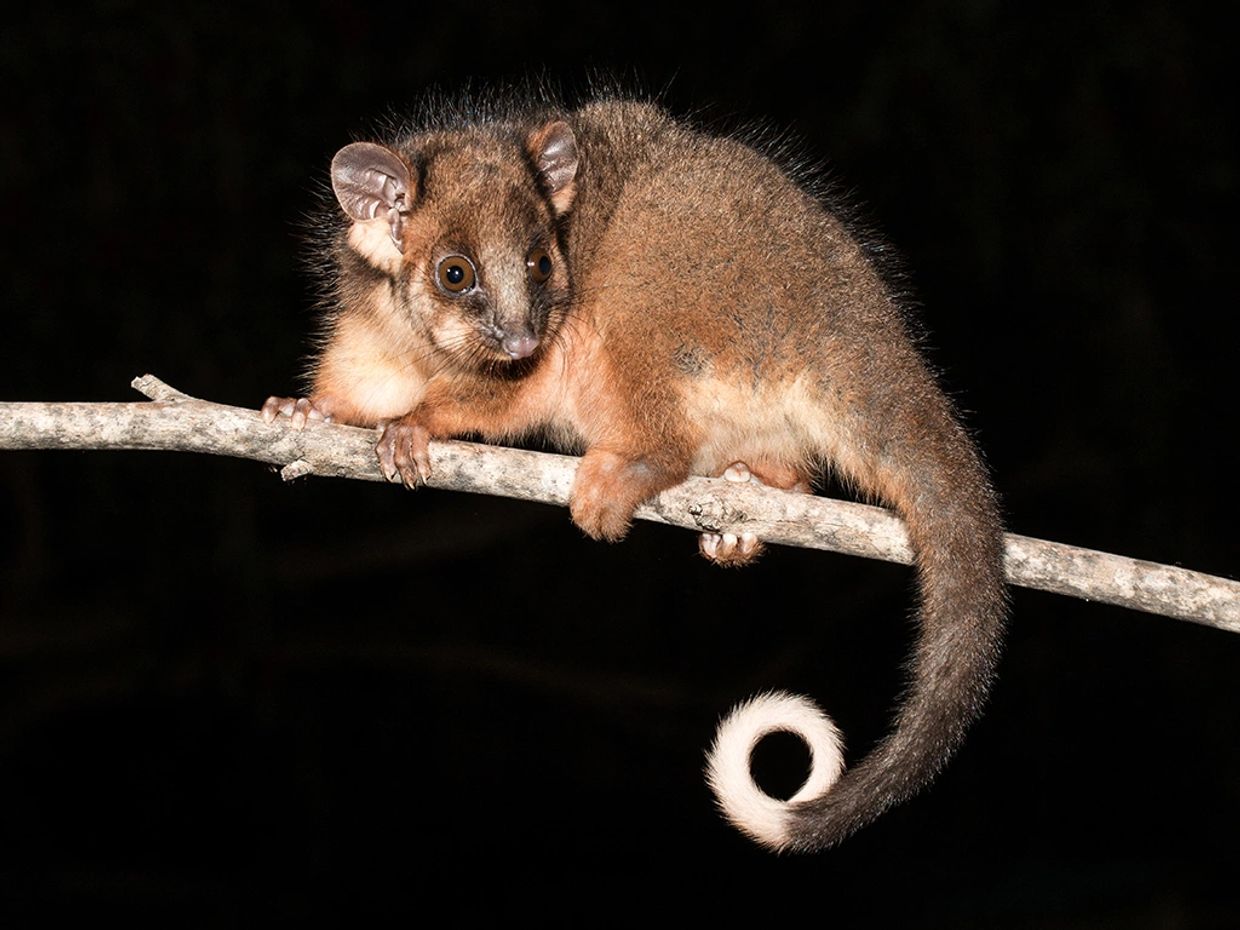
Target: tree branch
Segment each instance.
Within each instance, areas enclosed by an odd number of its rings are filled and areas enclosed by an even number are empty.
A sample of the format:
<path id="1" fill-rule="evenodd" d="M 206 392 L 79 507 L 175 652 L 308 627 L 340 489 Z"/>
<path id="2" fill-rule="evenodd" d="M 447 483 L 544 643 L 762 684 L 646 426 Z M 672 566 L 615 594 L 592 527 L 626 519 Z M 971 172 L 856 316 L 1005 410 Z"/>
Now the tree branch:
<path id="1" fill-rule="evenodd" d="M 374 431 L 314 422 L 298 433 L 283 421 L 265 425 L 257 411 L 212 403 L 189 397 L 149 375 L 135 379 L 132 386 L 152 400 L 145 403 L 0 403 L 0 449 L 135 449 L 191 451 L 253 459 L 281 465 L 284 480 L 313 475 L 384 481 L 374 451 Z M 913 560 L 902 521 L 881 508 L 696 476 L 660 495 L 637 510 L 637 518 L 708 532 L 751 532 L 770 543 L 821 549 L 908 564 Z M 1006 536 L 1006 567 L 1008 582 L 1240 632 L 1240 582 L 1173 567 L 1011 534 Z M 578 458 L 453 441 L 431 443 L 432 487 L 567 505 Z"/>

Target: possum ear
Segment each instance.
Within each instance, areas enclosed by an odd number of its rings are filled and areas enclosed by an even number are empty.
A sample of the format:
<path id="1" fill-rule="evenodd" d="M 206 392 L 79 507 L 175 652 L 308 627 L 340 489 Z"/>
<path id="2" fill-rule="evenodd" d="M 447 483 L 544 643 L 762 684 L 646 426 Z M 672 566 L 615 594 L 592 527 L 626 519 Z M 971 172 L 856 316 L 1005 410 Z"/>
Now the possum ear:
<path id="1" fill-rule="evenodd" d="M 539 173 L 539 177 L 557 215 L 565 213 L 571 205 L 576 191 L 575 180 L 578 167 L 578 152 L 575 136 L 569 125 L 563 121 L 554 121 L 531 133 L 527 140 L 527 149 Z"/>
<path id="2" fill-rule="evenodd" d="M 333 189 L 342 209 L 352 220 L 364 222 L 382 217 L 388 221 L 391 238 L 398 248 L 402 247 L 401 235 L 403 231 L 404 217 L 411 209 L 415 186 L 408 167 L 396 153 L 383 146 L 370 143 L 353 143 L 338 151 L 331 164 L 331 176 Z"/>

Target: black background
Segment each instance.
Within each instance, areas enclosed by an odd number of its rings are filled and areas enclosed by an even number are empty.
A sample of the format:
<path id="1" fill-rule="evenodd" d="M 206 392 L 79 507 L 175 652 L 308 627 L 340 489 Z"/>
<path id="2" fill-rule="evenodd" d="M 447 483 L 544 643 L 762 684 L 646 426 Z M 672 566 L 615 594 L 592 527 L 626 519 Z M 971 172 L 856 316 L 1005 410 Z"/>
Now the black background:
<path id="1" fill-rule="evenodd" d="M 583 540 L 561 509 L 317 478 L 288 486 L 256 462 L 168 454 L 11 452 L 0 455 L 0 913 L 19 926 L 61 910 L 157 914 L 178 925 L 451 908 L 457 919 L 491 908 L 553 915 L 584 897 L 576 921 L 607 922 L 623 910 L 762 902 L 785 919 L 803 905 L 828 916 L 904 917 L 928 926 L 1234 926 L 1240 777 L 1239 639 L 1219 630 L 1018 589 L 1007 654 L 989 712 L 936 786 L 834 851 L 801 859 L 762 854 L 717 819 L 699 770 L 719 713 L 766 686 L 810 692 L 840 721 L 855 759 L 885 730 L 909 639 L 907 570 L 823 553 L 777 550 L 751 571 L 719 572 L 697 559 L 689 533 L 646 525 L 612 548 Z M 192 395 L 255 408 L 268 393 L 292 393 L 313 319 L 302 226 L 334 150 L 438 85 L 450 91 L 540 73 L 577 88 L 595 67 L 661 91 L 669 108 L 721 126 L 758 119 L 793 132 L 853 190 L 907 261 L 935 361 L 991 462 L 1012 530 L 1235 577 L 1236 155 L 1231 31 L 1201 9 L 1174 2 L 1048 7 L 957 3 L 726 8 L 408 5 L 375 9 L 276 3 L 235 15 L 193 3 L 167 13 L 123 3 L 29 13 L 0 33 L 5 260 L 0 299 L 0 399 L 129 400 L 128 380 L 149 370 Z M 775 782 L 795 780 L 796 748 L 765 754 Z"/>

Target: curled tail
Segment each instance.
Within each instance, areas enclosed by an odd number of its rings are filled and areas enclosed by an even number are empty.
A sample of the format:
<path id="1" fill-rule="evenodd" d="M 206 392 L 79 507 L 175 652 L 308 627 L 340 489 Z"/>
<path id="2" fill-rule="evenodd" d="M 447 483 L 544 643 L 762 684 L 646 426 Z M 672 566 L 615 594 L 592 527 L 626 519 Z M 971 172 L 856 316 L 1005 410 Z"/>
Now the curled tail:
<path id="1" fill-rule="evenodd" d="M 1006 605 L 1002 563 L 1002 532 L 993 493 L 976 452 L 937 391 L 895 419 L 917 426 L 903 437 L 883 436 L 880 456 L 833 455 L 838 464 L 862 486 L 895 505 L 905 520 L 916 557 L 920 593 L 919 634 L 910 665 L 910 683 L 891 730 L 862 762 L 843 774 L 842 744 L 834 724 L 808 699 L 782 693 L 763 694 L 736 708 L 720 726 L 708 756 L 708 779 L 723 813 L 737 827 L 765 846 L 782 851 L 814 851 L 836 844 L 924 786 L 944 765 L 983 706 L 1000 651 Z M 749 763 L 752 750 L 765 734 L 782 730 L 799 735 L 811 749 L 811 773 L 802 788 L 786 802 L 769 797 L 753 782 Z"/>

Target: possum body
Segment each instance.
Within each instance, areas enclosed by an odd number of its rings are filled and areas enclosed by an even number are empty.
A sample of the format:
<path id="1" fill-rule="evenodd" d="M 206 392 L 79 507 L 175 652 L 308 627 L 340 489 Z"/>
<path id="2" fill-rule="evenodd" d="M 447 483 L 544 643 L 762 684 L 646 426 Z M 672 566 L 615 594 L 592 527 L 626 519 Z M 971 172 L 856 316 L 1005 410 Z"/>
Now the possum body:
<path id="1" fill-rule="evenodd" d="M 264 414 L 382 427 L 377 453 L 388 477 L 413 486 L 428 475 L 427 441 L 471 433 L 499 443 L 540 431 L 563 448 L 584 452 L 571 497 L 572 518 L 589 536 L 613 541 L 625 535 L 637 504 L 693 474 L 753 478 L 779 488 L 805 490 L 824 466 L 901 513 L 916 554 L 920 601 L 910 685 L 887 737 L 844 775 L 839 737 L 829 720 L 804 698 L 772 692 L 739 707 L 722 725 L 709 759 L 709 777 L 725 816 L 771 849 L 809 851 L 834 844 L 922 787 L 942 767 L 981 708 L 998 658 L 1005 610 L 1000 522 L 993 492 L 979 456 L 914 344 L 900 308 L 864 249 L 842 221 L 771 159 L 739 141 L 699 132 L 644 101 L 599 100 L 573 111 L 535 106 L 485 118 L 449 120 L 384 143 L 352 143 L 333 160 L 332 184 L 345 220 L 333 244 L 333 303 L 308 398 L 268 400 Z M 812 750 L 810 779 L 788 802 L 760 792 L 749 774 L 749 755 L 761 736 L 777 729 L 800 733 Z M 724 565 L 745 563 L 759 548 L 752 539 L 703 537 L 703 554 Z"/>

